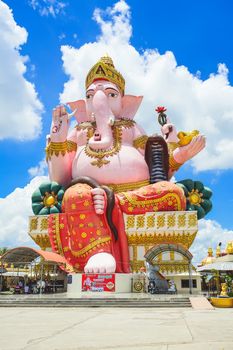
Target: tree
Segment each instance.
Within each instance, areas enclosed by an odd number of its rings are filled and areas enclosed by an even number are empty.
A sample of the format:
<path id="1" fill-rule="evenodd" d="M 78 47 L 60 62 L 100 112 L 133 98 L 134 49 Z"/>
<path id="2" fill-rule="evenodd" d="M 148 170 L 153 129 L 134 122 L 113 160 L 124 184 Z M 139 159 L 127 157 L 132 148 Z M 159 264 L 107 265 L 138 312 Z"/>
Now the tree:
<path id="1" fill-rule="evenodd" d="M 4 254 L 9 250 L 7 247 L 0 247 L 0 257 Z"/>

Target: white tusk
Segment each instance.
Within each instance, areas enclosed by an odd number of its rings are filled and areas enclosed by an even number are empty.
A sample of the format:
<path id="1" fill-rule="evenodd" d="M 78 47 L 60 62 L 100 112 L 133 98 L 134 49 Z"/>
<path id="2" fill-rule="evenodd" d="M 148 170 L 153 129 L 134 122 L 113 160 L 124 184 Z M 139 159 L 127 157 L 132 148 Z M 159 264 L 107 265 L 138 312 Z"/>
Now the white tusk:
<path id="1" fill-rule="evenodd" d="M 73 116 L 74 116 L 77 110 L 77 108 L 71 113 L 67 113 L 68 117 L 67 115 L 68 119 L 68 120 Z"/>
<path id="2" fill-rule="evenodd" d="M 108 124 L 111 126 L 113 126 L 115 122 L 115 118 L 111 116 L 109 119 Z"/>

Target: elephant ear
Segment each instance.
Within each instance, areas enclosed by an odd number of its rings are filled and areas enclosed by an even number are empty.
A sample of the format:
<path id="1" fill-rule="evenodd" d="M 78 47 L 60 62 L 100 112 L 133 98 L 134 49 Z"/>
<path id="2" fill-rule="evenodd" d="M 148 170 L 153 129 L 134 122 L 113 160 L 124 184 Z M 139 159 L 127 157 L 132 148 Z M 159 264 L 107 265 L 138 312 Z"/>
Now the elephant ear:
<path id="1" fill-rule="evenodd" d="M 144 96 L 136 96 L 130 95 L 126 95 L 122 97 L 122 105 L 121 118 L 129 119 L 133 119 L 142 101 L 143 97 Z"/>
<path id="2" fill-rule="evenodd" d="M 84 122 L 89 121 L 86 110 L 86 104 L 85 100 L 79 100 L 72 102 L 68 102 L 67 104 L 71 109 L 73 112 L 76 108 L 77 109 L 76 113 L 74 115 L 78 123 L 80 123 Z"/>

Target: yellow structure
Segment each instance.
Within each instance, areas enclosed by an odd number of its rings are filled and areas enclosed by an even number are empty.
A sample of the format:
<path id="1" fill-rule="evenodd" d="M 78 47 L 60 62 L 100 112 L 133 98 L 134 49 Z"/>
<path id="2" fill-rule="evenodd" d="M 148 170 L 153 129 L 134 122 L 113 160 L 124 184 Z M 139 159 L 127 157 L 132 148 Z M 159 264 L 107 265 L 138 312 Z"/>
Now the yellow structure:
<path id="1" fill-rule="evenodd" d="M 36 244 L 39 245 L 42 250 L 47 250 L 51 251 L 51 246 L 49 237 L 48 232 L 48 215 L 38 215 L 36 216 L 30 216 L 29 219 L 29 234 Z"/>
<path id="2" fill-rule="evenodd" d="M 233 241 L 229 241 L 226 245 L 225 250 L 221 251 L 221 247 L 219 245 L 216 249 L 216 255 L 214 258 L 212 248 L 208 248 L 208 256 L 202 260 L 200 266 L 204 266 L 208 264 L 218 263 L 223 262 L 233 262 Z"/>
<path id="3" fill-rule="evenodd" d="M 189 274 L 192 273 L 194 291 L 201 291 L 201 283 L 200 274 L 196 273 L 194 267 L 190 263 L 192 256 L 189 250 L 196 236 L 198 229 L 198 223 L 196 211 L 172 211 L 170 212 L 149 212 L 143 215 L 130 215 L 124 214 L 125 228 L 128 240 L 129 247 L 130 261 L 132 272 L 139 272 L 141 267 L 146 268 L 146 261 L 153 265 L 157 265 L 161 273 L 168 279 L 173 279 L 176 285 L 178 291 L 182 291 L 185 293 L 189 291 Z M 43 216 L 31 216 L 29 219 L 29 236 L 44 250 L 51 250 L 48 232 L 48 216 Z M 157 253 L 153 257 L 153 251 L 150 255 L 150 261 L 147 261 L 145 257 L 149 251 L 153 250 L 155 246 L 167 245 L 167 250 Z"/>
<path id="4" fill-rule="evenodd" d="M 202 266 L 197 269 L 201 271 L 216 270 L 216 279 L 217 289 L 220 293 L 220 297 L 211 297 L 211 302 L 214 306 L 224 308 L 233 307 L 233 298 L 229 297 L 228 291 L 229 285 L 225 282 L 221 284 L 221 293 L 220 290 L 220 284 L 221 272 L 228 272 L 233 274 L 233 247 L 232 240 L 226 244 L 226 247 L 224 251 L 222 251 L 220 246 L 217 247 L 216 252 L 216 257 L 213 257 L 213 253 L 211 248 L 208 249 L 208 256 L 202 260 Z M 233 290 L 233 284 L 231 288 Z"/>
<path id="5" fill-rule="evenodd" d="M 143 215 L 130 215 L 124 214 L 125 227 L 128 239 L 131 267 L 133 272 L 138 272 L 141 267 L 145 267 L 145 255 L 150 249 L 159 244 L 168 244 L 181 245 L 184 249 L 188 251 L 196 236 L 198 228 L 197 225 L 197 217 L 195 211 L 189 211 L 181 212 L 177 211 L 175 212 L 159 212 L 147 213 Z M 187 258 L 182 254 L 171 249 L 171 250 L 159 253 L 158 255 L 154 257 L 153 264 L 159 266 L 160 272 L 164 274 L 169 273 L 179 273 L 186 272 L 189 270 Z"/>
<path id="6" fill-rule="evenodd" d="M 213 255 L 213 250 L 212 248 L 208 248 L 208 253 L 207 257 L 202 260 L 201 265 L 202 266 L 207 264 L 211 264 L 211 263 L 215 262 L 216 259 Z"/>
<path id="7" fill-rule="evenodd" d="M 211 300 L 212 305 L 216 307 L 225 308 L 232 308 L 233 306 L 233 298 L 226 298 L 212 297 Z"/>

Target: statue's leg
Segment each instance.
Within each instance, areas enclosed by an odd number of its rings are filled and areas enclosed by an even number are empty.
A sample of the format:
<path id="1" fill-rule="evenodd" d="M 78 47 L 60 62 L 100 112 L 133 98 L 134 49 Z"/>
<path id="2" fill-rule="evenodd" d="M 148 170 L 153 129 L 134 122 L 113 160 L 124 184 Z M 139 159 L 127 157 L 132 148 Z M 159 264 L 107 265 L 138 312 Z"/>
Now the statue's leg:
<path id="1" fill-rule="evenodd" d="M 166 181 L 162 181 L 157 183 L 142 187 L 140 189 L 136 190 L 117 194 L 122 211 L 128 214 L 142 214 L 146 212 L 163 211 L 177 211 L 186 209 L 186 199 L 183 190 L 178 186 L 171 182 Z"/>
<path id="2" fill-rule="evenodd" d="M 118 228 L 118 239 L 111 230 L 105 212 L 102 214 L 97 214 L 93 202 L 92 189 L 89 185 L 79 183 L 67 189 L 64 196 L 62 206 L 63 213 L 59 214 L 51 214 L 49 220 L 49 235 L 53 251 L 65 256 L 69 264 L 77 271 L 84 272 L 82 271 L 99 273 L 108 272 L 129 272 L 129 258 L 127 238 L 125 233 L 122 213 L 117 199 L 113 210 L 112 217 L 113 223 Z M 106 202 L 106 194 L 104 196 Z"/>
<path id="3" fill-rule="evenodd" d="M 112 252 L 112 237 L 104 214 L 100 215 L 96 214 L 92 198 L 91 187 L 85 184 L 77 184 L 67 189 L 64 196 L 62 206 L 62 210 L 65 214 L 57 214 L 61 216 L 58 223 L 56 226 L 60 233 L 57 232 L 56 245 L 61 251 L 69 263 L 78 271 L 83 271 L 90 258 L 100 253 L 111 254 Z"/>

